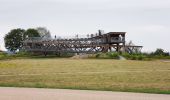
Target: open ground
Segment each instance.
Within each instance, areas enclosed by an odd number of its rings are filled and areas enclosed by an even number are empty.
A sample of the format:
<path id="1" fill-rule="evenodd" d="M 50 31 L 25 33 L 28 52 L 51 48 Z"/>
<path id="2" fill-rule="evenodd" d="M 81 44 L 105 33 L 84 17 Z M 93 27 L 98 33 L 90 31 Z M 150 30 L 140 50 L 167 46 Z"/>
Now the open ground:
<path id="1" fill-rule="evenodd" d="M 141 61 L 123 60 L 101 59 L 80 59 L 58 58 L 37 58 L 33 59 L 26 59 L 4 60 L 0 60 L 0 86 L 13 87 L 26 87 L 47 88 L 70 89 L 74 89 L 97 90 L 118 91 L 131 92 L 159 93 L 170 94 L 170 62 L 168 61 L 154 60 L 156 61 Z"/>

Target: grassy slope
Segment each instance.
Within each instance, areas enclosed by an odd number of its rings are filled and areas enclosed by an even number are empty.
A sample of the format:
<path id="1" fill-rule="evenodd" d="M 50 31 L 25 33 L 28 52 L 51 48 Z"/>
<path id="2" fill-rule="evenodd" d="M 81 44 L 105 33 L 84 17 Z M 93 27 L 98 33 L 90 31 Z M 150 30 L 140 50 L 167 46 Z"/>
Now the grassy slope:
<path id="1" fill-rule="evenodd" d="M 126 91 L 136 92 L 159 93 L 165 93 L 170 94 L 170 62 L 154 61 L 121 61 L 117 60 L 89 59 L 80 60 L 70 59 L 48 59 L 24 59 L 12 60 L 0 61 L 0 86 L 6 86 L 29 87 L 33 87 L 54 88 L 58 88 L 81 89 L 103 90 L 116 91 Z"/>

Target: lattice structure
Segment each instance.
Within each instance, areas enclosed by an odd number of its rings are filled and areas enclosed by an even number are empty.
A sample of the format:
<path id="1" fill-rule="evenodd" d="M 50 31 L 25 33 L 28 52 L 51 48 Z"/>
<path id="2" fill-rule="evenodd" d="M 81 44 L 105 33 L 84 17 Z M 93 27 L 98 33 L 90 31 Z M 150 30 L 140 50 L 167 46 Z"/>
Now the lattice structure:
<path id="1" fill-rule="evenodd" d="M 45 39 L 38 37 L 40 38 L 33 37 L 35 38 L 30 38 L 26 39 L 23 43 L 24 44 L 23 49 L 27 51 L 34 52 L 42 52 L 46 54 L 49 52 L 62 53 L 89 53 L 106 52 L 111 51 L 114 49 L 119 52 L 120 51 L 125 52 L 125 51 L 130 53 L 135 51 L 134 48 L 138 48 L 138 50 L 139 52 L 142 47 L 143 46 L 129 46 L 131 45 L 126 46 L 125 43 L 125 36 L 126 32 L 111 32 L 104 34 L 100 33 L 102 32 L 100 30 L 99 33 L 97 35 L 93 35 L 89 36 L 86 38 L 78 38 L 78 36 L 74 38 L 66 39 L 61 39 L 63 38 L 57 39 Z"/>

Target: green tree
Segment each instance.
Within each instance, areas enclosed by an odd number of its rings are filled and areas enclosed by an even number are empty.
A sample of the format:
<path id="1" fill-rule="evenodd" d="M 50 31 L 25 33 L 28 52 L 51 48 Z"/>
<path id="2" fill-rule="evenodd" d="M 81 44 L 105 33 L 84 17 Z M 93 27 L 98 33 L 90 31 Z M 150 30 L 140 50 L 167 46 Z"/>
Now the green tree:
<path id="1" fill-rule="evenodd" d="M 27 29 L 24 34 L 24 38 L 33 37 L 40 37 L 40 35 L 38 31 L 36 29 L 30 28 L 31 29 Z"/>
<path id="2" fill-rule="evenodd" d="M 159 48 L 154 52 L 154 55 L 164 55 L 165 53 L 163 49 Z"/>
<path id="3" fill-rule="evenodd" d="M 17 28 L 19 29 L 15 29 L 11 30 L 8 34 L 7 33 L 4 39 L 5 43 L 6 50 L 7 48 L 9 51 L 16 52 L 16 51 L 21 49 L 23 45 L 22 40 L 23 42 L 25 30 L 23 29 Z"/>
<path id="4" fill-rule="evenodd" d="M 40 37 L 45 38 L 51 39 L 49 38 L 51 38 L 51 34 L 49 30 L 46 29 L 48 28 L 43 27 L 39 27 L 35 29 L 39 32 Z"/>

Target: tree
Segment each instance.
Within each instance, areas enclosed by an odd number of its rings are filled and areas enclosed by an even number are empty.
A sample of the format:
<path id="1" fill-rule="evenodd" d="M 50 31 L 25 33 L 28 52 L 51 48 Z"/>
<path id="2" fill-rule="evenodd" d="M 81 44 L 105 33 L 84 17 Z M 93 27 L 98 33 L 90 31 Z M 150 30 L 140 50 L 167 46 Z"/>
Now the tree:
<path id="1" fill-rule="evenodd" d="M 19 29 L 15 29 L 11 30 L 8 34 L 7 33 L 4 39 L 5 43 L 6 50 L 7 48 L 9 51 L 16 52 L 16 51 L 21 49 L 23 45 L 22 41 L 24 40 L 24 36 L 25 30 L 23 29 L 17 28 Z"/>
<path id="2" fill-rule="evenodd" d="M 40 37 L 45 38 L 51 38 L 51 35 L 49 30 L 48 30 L 44 27 L 39 27 L 36 29 L 39 33 Z"/>
<path id="3" fill-rule="evenodd" d="M 159 48 L 155 50 L 157 51 L 154 52 L 154 55 L 158 55 L 161 56 L 159 55 L 165 56 L 169 56 L 169 53 L 164 51 L 164 49 Z"/>
<path id="4" fill-rule="evenodd" d="M 51 38 L 51 34 L 50 33 L 46 28 L 40 27 L 36 29 L 31 28 L 26 30 L 26 31 L 23 29 L 19 29 L 21 28 L 11 30 L 4 38 L 6 50 L 7 48 L 9 51 L 16 52 L 16 51 L 21 49 L 23 47 L 23 43 L 24 39 L 31 37 L 38 37 L 47 38 Z"/>
<path id="5" fill-rule="evenodd" d="M 30 28 L 31 29 L 27 29 L 24 34 L 24 38 L 33 37 L 40 37 L 40 35 L 38 31 L 36 29 Z"/>
<path id="6" fill-rule="evenodd" d="M 156 49 L 157 50 L 153 53 L 156 55 L 163 55 L 164 54 L 164 50 L 160 48 Z"/>
<path id="7" fill-rule="evenodd" d="M 141 49 L 138 47 L 125 47 L 126 51 L 130 53 L 141 53 Z M 135 45 L 131 40 L 125 44 L 128 46 L 135 46 Z"/>

